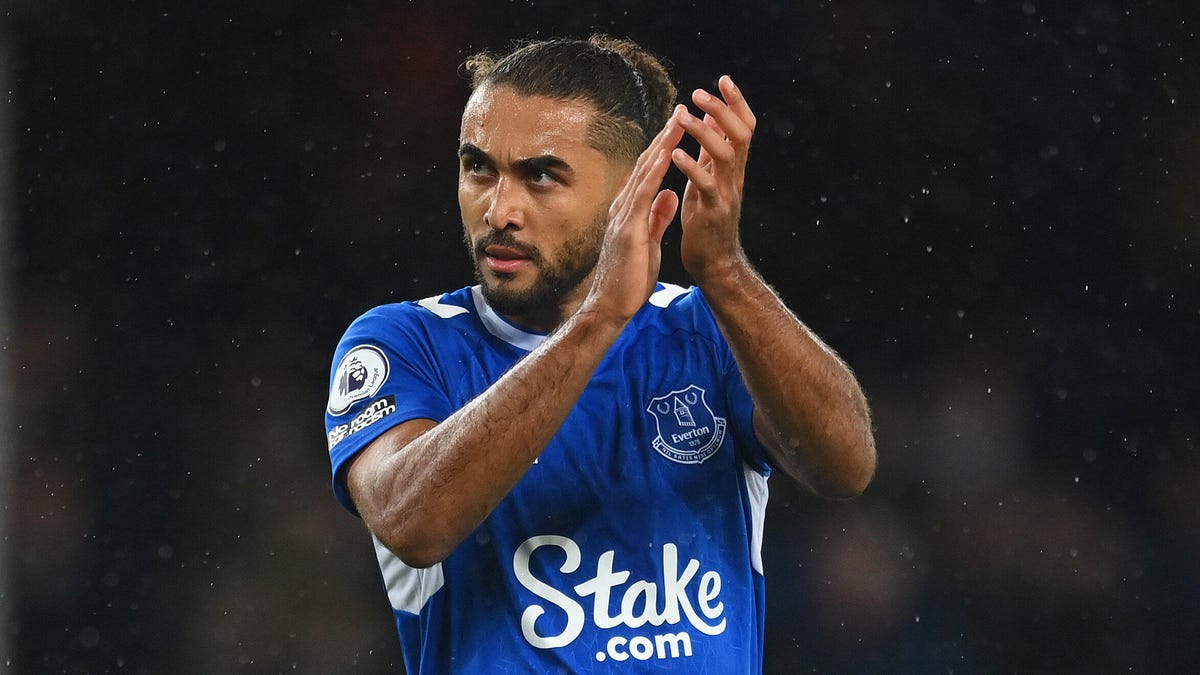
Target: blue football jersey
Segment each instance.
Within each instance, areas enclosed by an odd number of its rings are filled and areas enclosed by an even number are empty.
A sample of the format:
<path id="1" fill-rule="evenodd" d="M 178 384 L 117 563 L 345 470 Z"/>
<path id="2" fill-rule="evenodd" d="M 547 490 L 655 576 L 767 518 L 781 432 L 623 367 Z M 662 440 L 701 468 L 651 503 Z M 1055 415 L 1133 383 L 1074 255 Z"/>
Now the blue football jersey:
<path id="1" fill-rule="evenodd" d="M 397 623 L 408 673 L 688 672 L 721 674 L 761 672 L 763 655 L 764 585 L 760 550 L 770 468 L 752 428 L 753 405 L 735 361 L 700 290 L 660 284 L 648 303 L 627 325 L 558 432 L 518 484 L 479 527 L 442 563 L 423 569 L 408 567 L 377 540 L 374 547 Z M 441 422 L 483 391 L 546 338 L 513 325 L 490 308 L 477 286 L 415 302 L 384 305 L 368 311 L 349 327 L 335 352 L 326 422 L 336 497 L 353 512 L 343 473 L 354 455 L 391 426 L 418 417 Z"/>

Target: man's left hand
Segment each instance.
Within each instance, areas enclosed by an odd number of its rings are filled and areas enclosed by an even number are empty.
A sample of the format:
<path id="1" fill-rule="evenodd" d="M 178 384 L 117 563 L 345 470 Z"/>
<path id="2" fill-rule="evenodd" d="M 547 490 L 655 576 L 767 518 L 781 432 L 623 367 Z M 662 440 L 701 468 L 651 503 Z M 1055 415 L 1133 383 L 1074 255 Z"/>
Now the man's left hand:
<path id="1" fill-rule="evenodd" d="M 718 82 L 720 98 L 700 89 L 693 91 L 692 100 L 705 114 L 702 119 L 681 108 L 674 114 L 685 131 L 699 142 L 700 150 L 695 159 L 678 147 L 672 153 L 672 160 L 688 179 L 681 206 L 682 239 L 681 254 L 683 266 L 698 284 L 729 271 L 744 261 L 738 233 L 746 164 L 752 135 L 756 125 L 756 119 L 742 94 L 729 76 L 722 76 Z"/>

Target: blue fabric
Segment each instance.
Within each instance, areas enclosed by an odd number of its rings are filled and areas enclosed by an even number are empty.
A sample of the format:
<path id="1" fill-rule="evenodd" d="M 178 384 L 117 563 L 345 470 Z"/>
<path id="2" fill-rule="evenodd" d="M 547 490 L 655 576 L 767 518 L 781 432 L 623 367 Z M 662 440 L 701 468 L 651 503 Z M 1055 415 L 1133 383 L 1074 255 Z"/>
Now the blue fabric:
<path id="1" fill-rule="evenodd" d="M 748 673 L 761 671 L 764 615 L 763 582 L 758 555 L 768 467 L 751 425 L 753 406 L 735 361 L 700 291 L 661 285 L 649 303 L 637 314 L 605 358 L 578 403 L 536 463 L 480 527 L 436 569 L 412 570 L 377 546 L 410 673 L 640 672 L 667 668 L 696 673 Z M 545 337 L 513 327 L 489 309 L 476 288 L 465 288 L 436 298 L 381 306 L 367 312 L 350 326 L 335 352 L 326 420 L 336 497 L 351 511 L 355 510 L 344 486 L 344 469 L 359 451 L 392 426 L 417 417 L 442 421 L 482 392 Z"/>

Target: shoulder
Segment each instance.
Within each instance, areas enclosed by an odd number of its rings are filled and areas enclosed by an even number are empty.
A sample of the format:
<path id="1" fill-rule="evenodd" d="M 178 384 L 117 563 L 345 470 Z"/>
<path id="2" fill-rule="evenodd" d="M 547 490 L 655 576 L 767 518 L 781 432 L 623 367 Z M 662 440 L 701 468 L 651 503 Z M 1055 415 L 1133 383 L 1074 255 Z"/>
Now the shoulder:
<path id="1" fill-rule="evenodd" d="M 472 329 L 460 317 L 472 317 L 469 288 L 424 299 L 379 305 L 368 310 L 356 318 L 344 332 L 334 352 L 331 374 L 331 401 L 329 410 L 332 415 L 344 414 L 355 402 L 375 395 L 388 380 L 390 373 L 397 367 L 423 372 L 435 372 L 456 346 L 469 343 L 458 336 L 471 334 Z"/>
<path id="2" fill-rule="evenodd" d="M 444 324 L 446 320 L 471 316 L 474 311 L 469 287 L 455 291 L 431 296 L 421 299 L 378 305 L 358 316 L 350 325 L 343 339 L 359 337 L 381 337 L 393 333 L 402 333 L 417 327 L 424 332 Z"/>
<path id="3" fill-rule="evenodd" d="M 683 287 L 678 285 L 661 282 L 659 282 L 654 293 L 652 293 L 648 301 L 651 306 L 663 309 L 669 309 L 674 305 L 681 301 L 686 302 L 688 298 L 693 292 L 699 290 L 694 287 Z"/>
<path id="4" fill-rule="evenodd" d="M 715 325 L 711 310 L 700 289 L 694 286 L 686 287 L 660 282 L 655 292 L 651 294 L 646 307 L 645 319 L 651 323 L 667 330 L 686 328 L 691 330 L 704 329 Z"/>

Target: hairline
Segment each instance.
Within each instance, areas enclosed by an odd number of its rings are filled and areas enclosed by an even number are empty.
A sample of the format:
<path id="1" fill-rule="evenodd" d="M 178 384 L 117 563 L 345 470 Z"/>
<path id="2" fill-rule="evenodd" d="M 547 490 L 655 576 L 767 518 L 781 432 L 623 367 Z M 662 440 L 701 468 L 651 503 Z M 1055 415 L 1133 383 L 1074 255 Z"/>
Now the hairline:
<path id="1" fill-rule="evenodd" d="M 585 104 L 593 114 L 584 139 L 587 145 L 600 152 L 610 161 L 634 164 L 641 153 L 649 145 L 645 143 L 620 143 L 625 139 L 641 138 L 643 133 L 637 123 L 631 120 L 626 120 L 602 109 L 600 103 L 592 97 L 584 94 L 572 96 L 559 96 L 525 90 L 515 83 L 504 81 L 493 81 L 486 78 L 471 89 L 470 99 L 489 88 L 504 88 L 523 98 L 540 98 L 560 104 Z M 607 143 L 603 140 L 606 135 L 616 140 Z"/>

